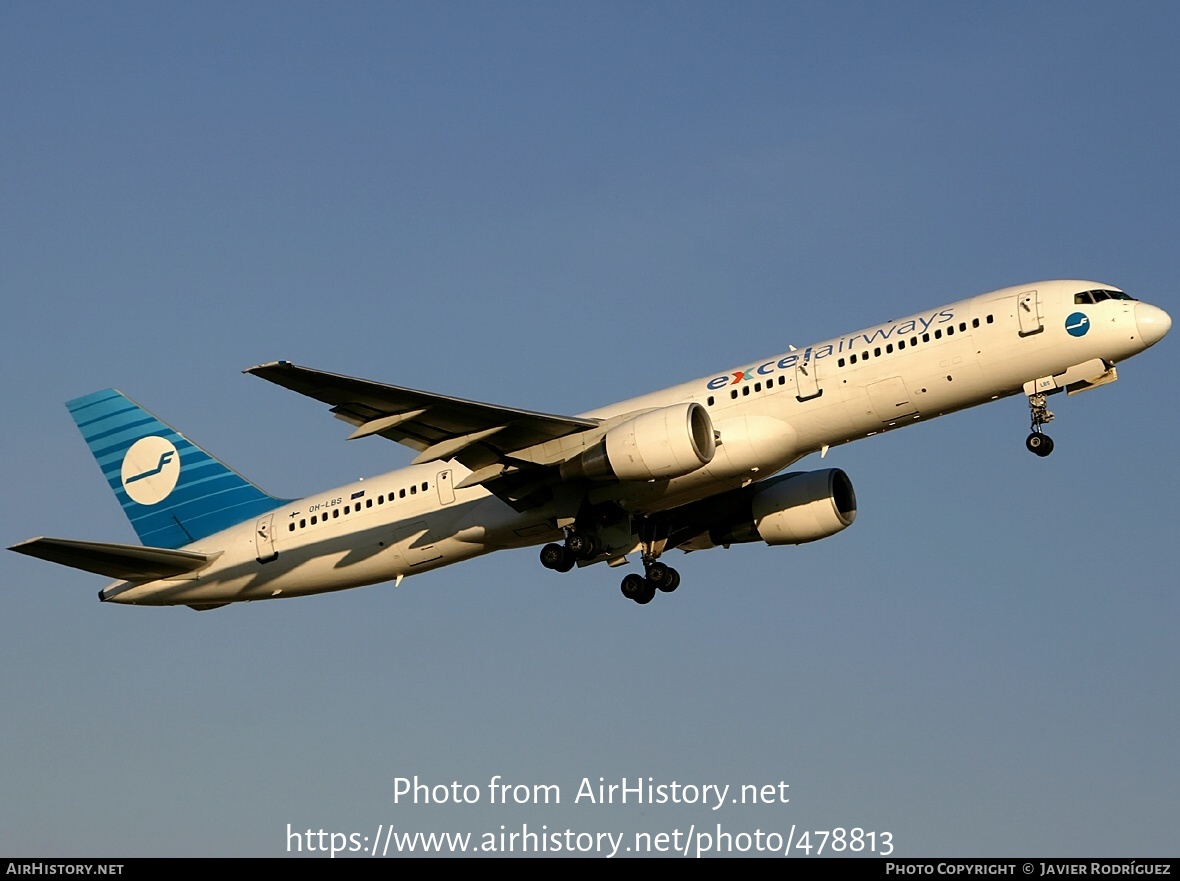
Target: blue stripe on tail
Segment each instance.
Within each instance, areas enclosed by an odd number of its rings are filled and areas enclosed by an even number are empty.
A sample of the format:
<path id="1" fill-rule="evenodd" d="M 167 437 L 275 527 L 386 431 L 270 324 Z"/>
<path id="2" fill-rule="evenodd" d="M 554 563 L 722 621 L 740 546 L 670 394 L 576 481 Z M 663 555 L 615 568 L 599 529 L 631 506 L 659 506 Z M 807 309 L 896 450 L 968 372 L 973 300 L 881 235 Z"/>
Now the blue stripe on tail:
<path id="1" fill-rule="evenodd" d="M 272 497 L 197 446 L 118 391 L 111 388 L 70 401 L 66 405 L 143 545 L 176 549 L 263 514 L 289 501 Z"/>

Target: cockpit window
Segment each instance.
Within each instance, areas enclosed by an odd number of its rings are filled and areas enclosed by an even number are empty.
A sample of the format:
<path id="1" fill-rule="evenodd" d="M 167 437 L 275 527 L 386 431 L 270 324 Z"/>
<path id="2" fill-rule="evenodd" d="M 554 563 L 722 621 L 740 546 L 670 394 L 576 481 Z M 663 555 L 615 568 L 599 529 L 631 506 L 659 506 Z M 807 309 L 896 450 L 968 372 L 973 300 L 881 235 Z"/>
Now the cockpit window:
<path id="1" fill-rule="evenodd" d="M 1091 304 L 1103 301 L 1109 299 L 1118 300 L 1133 301 L 1136 299 L 1123 292 L 1106 289 L 1075 293 L 1074 298 L 1075 304 Z"/>

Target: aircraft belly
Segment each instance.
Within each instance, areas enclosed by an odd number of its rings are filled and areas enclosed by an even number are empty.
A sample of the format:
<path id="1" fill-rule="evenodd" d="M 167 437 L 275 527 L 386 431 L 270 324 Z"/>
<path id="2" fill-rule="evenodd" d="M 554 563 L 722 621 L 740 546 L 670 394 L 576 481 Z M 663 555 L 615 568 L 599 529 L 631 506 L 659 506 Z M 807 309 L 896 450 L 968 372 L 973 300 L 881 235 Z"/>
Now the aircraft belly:
<path id="1" fill-rule="evenodd" d="M 772 473 L 799 456 L 799 443 L 797 432 L 790 422 L 768 415 L 753 414 L 713 423 L 720 440 L 712 461 L 697 471 L 671 482 L 675 486 L 689 489 L 697 485 L 754 474 L 768 470 Z"/>
<path id="2" fill-rule="evenodd" d="M 1004 388 L 988 378 L 982 371 L 976 361 L 957 363 L 953 360 L 948 360 L 941 364 L 937 372 L 932 372 L 921 379 L 915 392 L 922 418 L 931 418 L 984 402 L 1007 392 Z"/>
<path id="3" fill-rule="evenodd" d="M 824 397 L 808 405 L 809 409 L 796 420 L 800 448 L 807 452 L 817 450 L 827 444 L 839 443 L 854 432 L 857 421 L 856 410 L 853 403 L 859 391 L 850 389 L 833 381 Z"/>

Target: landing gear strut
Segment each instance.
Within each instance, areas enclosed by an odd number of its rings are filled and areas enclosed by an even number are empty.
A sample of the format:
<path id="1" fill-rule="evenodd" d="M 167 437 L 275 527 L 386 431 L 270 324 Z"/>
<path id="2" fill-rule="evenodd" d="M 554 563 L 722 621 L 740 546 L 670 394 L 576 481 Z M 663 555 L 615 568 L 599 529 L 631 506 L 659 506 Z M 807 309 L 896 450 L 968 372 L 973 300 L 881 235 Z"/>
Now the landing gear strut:
<path id="1" fill-rule="evenodd" d="M 1042 426 L 1054 419 L 1054 414 L 1048 410 L 1045 395 L 1040 393 L 1029 396 L 1029 402 L 1031 417 L 1031 432 L 1026 439 L 1026 448 L 1031 452 L 1041 457 L 1047 456 L 1053 451 L 1054 445 L 1052 439 L 1042 432 Z"/>

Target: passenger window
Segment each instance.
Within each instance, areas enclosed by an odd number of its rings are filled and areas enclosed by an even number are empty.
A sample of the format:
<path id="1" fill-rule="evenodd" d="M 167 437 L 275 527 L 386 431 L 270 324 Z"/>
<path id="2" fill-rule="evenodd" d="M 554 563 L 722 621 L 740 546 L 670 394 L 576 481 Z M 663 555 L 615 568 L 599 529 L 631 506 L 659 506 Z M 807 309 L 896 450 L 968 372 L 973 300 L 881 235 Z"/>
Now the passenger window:
<path id="1" fill-rule="evenodd" d="M 972 322 L 972 327 L 977 329 L 980 325 L 980 323 L 978 318 L 974 318 Z"/>
<path id="2" fill-rule="evenodd" d="M 410 487 L 410 491 L 411 495 L 416 494 L 417 490 L 417 488 L 415 484 Z"/>
<path id="3" fill-rule="evenodd" d="M 941 329 L 935 331 L 935 339 L 941 339 L 942 335 L 942 333 Z"/>
<path id="4" fill-rule="evenodd" d="M 947 335 L 950 336 L 954 334 L 955 330 L 954 326 L 952 325 L 947 328 Z"/>

